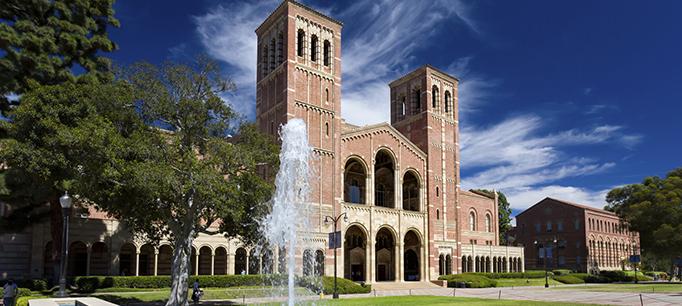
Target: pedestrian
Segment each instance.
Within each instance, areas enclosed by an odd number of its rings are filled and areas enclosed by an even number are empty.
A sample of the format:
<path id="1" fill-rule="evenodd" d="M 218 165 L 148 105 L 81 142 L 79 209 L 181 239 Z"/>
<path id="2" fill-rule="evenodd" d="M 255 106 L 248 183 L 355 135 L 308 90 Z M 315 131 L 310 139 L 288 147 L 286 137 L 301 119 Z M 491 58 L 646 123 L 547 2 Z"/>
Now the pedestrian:
<path id="1" fill-rule="evenodd" d="M 15 300 L 18 293 L 18 289 L 16 283 L 13 282 L 13 280 L 8 280 L 8 282 L 4 285 L 3 290 L 3 302 L 4 306 L 14 306 Z"/>
<path id="2" fill-rule="evenodd" d="M 202 295 L 202 291 L 200 288 L 199 284 L 198 279 L 195 279 L 195 281 L 193 285 L 192 298 L 194 304 L 197 304 L 199 301 Z"/>

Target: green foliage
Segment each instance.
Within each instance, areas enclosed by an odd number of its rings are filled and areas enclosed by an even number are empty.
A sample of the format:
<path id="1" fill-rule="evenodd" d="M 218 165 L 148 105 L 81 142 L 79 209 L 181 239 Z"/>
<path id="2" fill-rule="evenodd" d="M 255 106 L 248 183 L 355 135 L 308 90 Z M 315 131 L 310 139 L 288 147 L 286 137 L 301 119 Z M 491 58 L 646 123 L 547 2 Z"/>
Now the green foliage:
<path id="1" fill-rule="evenodd" d="M 448 283 L 448 287 L 467 288 L 480 288 L 497 287 L 497 282 L 495 280 L 479 274 L 480 273 L 464 273 L 462 274 L 457 274 L 445 275 L 438 278 L 440 280 L 446 280 Z"/>
<path id="2" fill-rule="evenodd" d="M 608 203 L 607 209 L 613 211 L 623 219 L 630 230 L 639 232 L 642 249 L 647 249 L 647 253 L 652 253 L 661 258 L 672 258 L 682 254 L 682 235 L 678 235 L 682 230 L 682 206 L 682 168 L 677 168 L 668 173 L 665 178 L 655 177 L 646 177 L 641 184 L 633 184 L 611 190 L 608 194 L 606 199 Z"/>
<path id="3" fill-rule="evenodd" d="M 668 279 L 668 275 L 666 272 L 658 271 L 648 271 L 650 272 L 645 272 L 644 275 L 654 278 L 654 277 L 658 277 L 659 279 L 664 280 Z"/>
<path id="4" fill-rule="evenodd" d="M 113 0 L 78 1 L 68 0 L 42 1 L 6 0 L 0 2 L 0 17 L 3 21 L 0 25 L 0 48 L 2 56 L 0 60 L 0 110 L 3 114 L 12 105 L 16 105 L 17 101 L 9 101 L 4 96 L 10 93 L 23 94 L 37 85 L 53 85 L 76 80 L 71 69 L 79 67 L 87 71 L 86 78 L 109 79 L 110 61 L 101 56 L 101 52 L 109 52 L 115 50 L 116 46 L 108 37 L 107 28 L 111 26 L 118 27 L 120 22 L 114 17 Z"/>
<path id="5" fill-rule="evenodd" d="M 19 287 L 17 290 L 18 291 L 16 297 L 17 298 L 31 296 L 32 294 L 31 290 L 32 289 Z M 4 297 L 4 291 L 2 290 L 0 290 L 0 298 Z"/>
<path id="6" fill-rule="evenodd" d="M 553 279 L 565 284 L 578 284 L 585 283 L 585 279 L 581 278 L 571 275 L 557 275 L 559 276 L 554 276 Z"/>
<path id="7" fill-rule="evenodd" d="M 552 274 L 555 275 L 567 275 L 572 273 L 572 271 L 568 269 L 555 269 L 557 270 L 552 270 Z"/>
<path id="8" fill-rule="evenodd" d="M 30 290 L 35 291 L 43 291 L 48 289 L 48 284 L 46 280 L 42 279 L 26 279 L 24 280 L 17 280 L 15 281 L 18 286 L 18 287 L 27 288 Z M 7 280 L 0 280 L 0 287 L 3 287 L 6 283 Z"/>
<path id="9" fill-rule="evenodd" d="M 600 276 L 608 280 L 608 282 L 631 282 L 635 280 L 635 275 L 634 271 L 601 271 Z M 653 280 L 647 276 L 640 272 L 637 272 L 637 279 L 640 281 L 648 281 Z"/>
<path id="10" fill-rule="evenodd" d="M 323 293 L 329 295 L 334 293 L 334 277 L 322 276 L 321 278 L 317 277 L 305 277 L 299 278 L 297 282 L 303 287 L 307 288 L 314 292 L 319 292 L 321 284 Z M 350 294 L 367 293 L 371 292 L 371 285 L 359 284 L 348 279 L 342 278 L 337 278 L 337 292 L 340 294 Z"/>
<path id="11" fill-rule="evenodd" d="M 510 278 L 545 278 L 545 271 L 540 271 L 528 270 L 524 272 L 497 273 L 489 273 L 477 272 L 465 273 L 465 274 L 482 276 L 493 279 Z M 549 276 L 553 275 L 552 272 L 549 272 Z"/>

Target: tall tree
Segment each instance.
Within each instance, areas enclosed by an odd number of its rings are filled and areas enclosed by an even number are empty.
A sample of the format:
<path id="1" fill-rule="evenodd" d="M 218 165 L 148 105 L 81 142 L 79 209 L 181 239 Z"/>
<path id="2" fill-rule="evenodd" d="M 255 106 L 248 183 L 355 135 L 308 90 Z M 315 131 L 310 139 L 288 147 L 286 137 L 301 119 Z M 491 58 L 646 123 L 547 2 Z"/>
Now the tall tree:
<path id="1" fill-rule="evenodd" d="M 78 192 L 121 221 L 135 233 L 147 239 L 169 238 L 173 245 L 171 294 L 166 305 L 186 305 L 192 240 L 201 232 L 211 232 L 211 225 L 217 222 L 223 231 L 246 240 L 254 239 L 255 219 L 268 208 L 264 204 L 270 197 L 273 189 L 270 178 L 259 175 L 259 169 L 265 165 L 276 166 L 278 149 L 276 145 L 250 125 L 243 125 L 236 137 L 228 137 L 229 126 L 238 116 L 219 96 L 221 92 L 232 90 L 234 85 L 222 79 L 217 64 L 200 58 L 194 65 L 168 63 L 159 67 L 144 63 L 134 65 L 124 77 L 134 90 L 138 111 L 148 128 L 130 135 L 108 134 L 93 134 L 86 127 L 78 137 L 79 147 L 92 152 L 103 152 L 101 156 L 91 154 L 82 158 L 83 169 Z"/>
<path id="2" fill-rule="evenodd" d="M 629 229 L 633 231 L 639 232 L 641 248 L 658 258 L 672 258 L 682 256 L 682 206 L 682 168 L 677 168 L 668 173 L 665 178 L 655 177 L 646 177 L 642 183 L 628 185 L 611 190 L 608 194 L 606 200 L 608 204 L 606 209 L 614 212 L 622 218 Z"/>
<path id="3" fill-rule="evenodd" d="M 499 238 L 500 244 L 507 244 L 507 234 L 511 228 L 511 210 L 510 205 L 505 195 L 500 191 L 496 191 L 498 198 L 498 218 Z M 487 193 L 490 197 L 494 197 L 494 192 L 489 190 L 483 189 L 479 189 L 476 191 Z"/>
<path id="4" fill-rule="evenodd" d="M 11 101 L 6 96 L 12 93 L 21 95 L 37 85 L 54 85 L 69 81 L 74 81 L 78 78 L 72 70 L 77 67 L 90 73 L 79 75 L 88 78 L 110 79 L 110 60 L 101 56 L 101 52 L 109 52 L 116 49 L 116 45 L 109 39 L 107 30 L 109 26 L 119 27 L 119 21 L 114 17 L 113 0 L 95 0 L 89 1 L 67 0 L 5 0 L 0 2 L 0 48 L 2 55 L 0 62 L 0 110 L 3 114 L 13 105 L 17 104 L 18 100 Z"/>

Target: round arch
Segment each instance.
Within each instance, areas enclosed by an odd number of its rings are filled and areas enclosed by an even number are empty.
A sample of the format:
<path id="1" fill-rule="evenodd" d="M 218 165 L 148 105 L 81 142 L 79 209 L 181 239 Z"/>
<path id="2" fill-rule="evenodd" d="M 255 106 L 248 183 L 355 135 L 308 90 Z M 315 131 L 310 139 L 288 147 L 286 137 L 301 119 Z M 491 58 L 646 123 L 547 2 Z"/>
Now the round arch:
<path id="1" fill-rule="evenodd" d="M 367 229 L 360 223 L 351 223 L 344 231 L 344 241 L 343 250 L 344 258 L 344 277 L 356 281 L 367 281 L 367 274 L 368 240 L 369 237 Z"/>
<path id="2" fill-rule="evenodd" d="M 406 233 L 403 238 L 404 253 L 403 255 L 404 259 L 403 263 L 404 281 L 421 281 L 421 261 L 422 263 L 421 254 L 422 244 L 421 235 L 415 230 L 410 229 Z"/>
<path id="3" fill-rule="evenodd" d="M 366 184 L 368 175 L 368 166 L 362 157 L 355 155 L 350 155 L 344 163 L 343 173 L 344 189 L 344 202 L 362 204 L 366 204 L 366 192 L 367 188 Z"/>
<path id="4" fill-rule="evenodd" d="M 419 172 L 412 168 L 410 168 L 403 172 L 402 181 L 402 207 L 404 210 L 417 211 L 421 211 L 421 186 L 423 186 Z"/>
<path id="5" fill-rule="evenodd" d="M 378 206 L 390 208 L 395 208 L 395 192 L 396 194 L 395 178 L 397 166 L 397 160 L 393 151 L 386 147 L 383 146 L 376 150 L 374 157 L 374 165 L 373 174 L 374 181 L 375 205 Z"/>
<path id="6" fill-rule="evenodd" d="M 159 245 L 158 251 L 157 275 L 170 275 L 171 273 L 172 262 L 173 252 L 173 247 L 167 243 Z"/>
<path id="7" fill-rule="evenodd" d="M 395 262 L 397 260 L 395 252 L 397 239 L 399 237 L 394 229 L 390 226 L 386 225 L 382 225 L 378 229 L 375 235 L 375 269 L 376 281 L 391 281 L 396 280 Z"/>
<path id="8" fill-rule="evenodd" d="M 477 231 L 478 229 L 478 213 L 475 208 L 470 208 L 468 214 L 468 219 L 469 231 Z"/>
<path id="9" fill-rule="evenodd" d="M 100 276 L 107 275 L 110 269 L 109 266 L 110 262 L 109 257 L 109 252 L 107 244 L 103 242 L 99 241 L 93 243 L 91 247 L 90 264 L 90 275 L 95 275 Z"/>
<path id="10" fill-rule="evenodd" d="M 87 261 L 88 245 L 81 241 L 73 241 L 69 246 L 69 253 L 68 260 L 67 275 L 72 276 L 83 276 L 87 274 Z"/>

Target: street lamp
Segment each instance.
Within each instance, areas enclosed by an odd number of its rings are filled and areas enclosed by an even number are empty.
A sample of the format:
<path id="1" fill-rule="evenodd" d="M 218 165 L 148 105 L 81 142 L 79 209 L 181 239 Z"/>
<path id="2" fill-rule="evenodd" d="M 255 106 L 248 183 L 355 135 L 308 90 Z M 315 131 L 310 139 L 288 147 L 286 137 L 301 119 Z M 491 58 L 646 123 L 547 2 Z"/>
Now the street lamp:
<path id="1" fill-rule="evenodd" d="M 332 235 L 334 242 L 332 246 L 334 251 L 334 286 L 333 299 L 338 299 L 339 297 L 337 289 L 337 254 L 336 250 L 338 247 L 341 240 L 337 241 L 337 224 L 343 215 L 343 221 L 348 223 L 348 217 L 345 212 L 340 214 L 336 217 L 329 216 L 325 216 L 324 222 L 327 226 L 331 220 L 333 224 L 333 231 Z"/>
<path id="2" fill-rule="evenodd" d="M 60 204 L 62 208 L 63 224 L 62 243 L 62 253 L 60 265 L 60 273 L 59 288 L 58 297 L 66 297 L 66 271 L 68 259 L 68 227 L 70 211 L 72 203 L 72 198 L 68 194 L 68 192 L 64 192 L 66 193 L 59 199 Z"/>
<path id="3" fill-rule="evenodd" d="M 545 274 L 545 288 L 549 288 L 548 278 L 548 274 L 547 255 L 547 251 L 543 243 L 542 245 L 536 240 L 535 239 L 534 244 L 539 251 L 540 246 L 542 246 L 544 255 L 543 259 Z M 550 242 L 553 242 L 555 247 L 556 247 L 557 241 L 556 237 L 554 237 L 554 239 Z"/>

